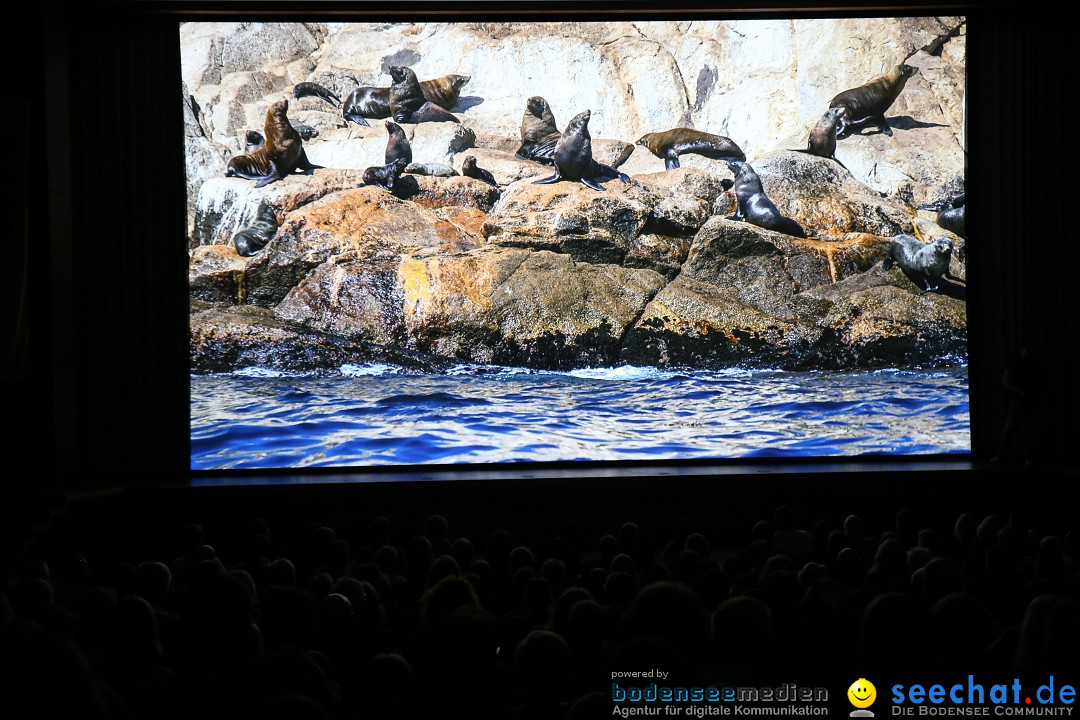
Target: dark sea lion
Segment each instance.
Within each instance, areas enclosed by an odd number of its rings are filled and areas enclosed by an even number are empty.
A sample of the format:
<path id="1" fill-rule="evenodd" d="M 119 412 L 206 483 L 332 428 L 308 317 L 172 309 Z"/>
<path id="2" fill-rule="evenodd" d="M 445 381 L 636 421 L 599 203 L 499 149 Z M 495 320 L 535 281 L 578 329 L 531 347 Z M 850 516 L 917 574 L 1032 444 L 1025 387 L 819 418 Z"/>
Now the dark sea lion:
<path id="1" fill-rule="evenodd" d="M 352 91 L 342 106 L 343 118 L 364 126 L 369 125 L 365 119 L 381 119 L 391 117 L 390 98 L 390 87 L 380 88 L 366 86 L 361 86 Z M 427 100 L 451 111 L 459 99 L 461 88 L 472 78 L 469 76 L 452 74 L 419 82 L 421 92 Z"/>
<path id="2" fill-rule="evenodd" d="M 499 186 L 491 172 L 478 167 L 475 156 L 469 155 L 464 158 L 462 165 L 462 175 L 483 181 L 494 186 Z"/>
<path id="3" fill-rule="evenodd" d="M 805 232 L 798 222 L 783 215 L 765 194 L 759 177 L 748 163 L 740 161 L 729 161 L 728 166 L 735 176 L 733 185 L 737 203 L 736 214 L 727 219 L 743 220 L 757 226 L 797 237 L 806 237 Z"/>
<path id="4" fill-rule="evenodd" d="M 253 153 L 262 148 L 265 144 L 265 140 L 263 136 L 260 132 L 253 130 L 248 130 L 245 135 L 245 153 L 249 154 Z"/>
<path id="5" fill-rule="evenodd" d="M 388 139 L 384 156 L 384 162 L 388 165 L 399 159 L 404 159 L 407 165 L 412 162 L 413 157 L 410 144 L 403 130 L 398 124 L 388 120 L 385 125 L 388 132 Z"/>
<path id="6" fill-rule="evenodd" d="M 405 169 L 405 173 L 436 177 L 447 177 L 458 176 L 458 172 L 448 165 L 436 163 L 411 163 Z"/>
<path id="7" fill-rule="evenodd" d="M 396 122 L 418 123 L 427 122 L 460 122 L 456 116 L 424 97 L 415 74 L 410 68 L 399 66 L 390 66 L 389 71 L 394 83 L 390 89 L 390 103 L 391 115 Z"/>
<path id="8" fill-rule="evenodd" d="M 627 184 L 631 181 L 627 175 L 595 161 L 592 156 L 591 139 L 588 128 L 591 110 L 585 110 L 571 119 L 556 145 L 554 153 L 554 163 L 556 171 L 554 175 L 534 182 L 533 184 L 544 184 L 553 183 L 563 179 L 578 180 L 589 187 L 598 190 L 604 190 L 601 182 L 616 178 Z"/>
<path id="9" fill-rule="evenodd" d="M 887 73 L 878 77 L 859 87 L 841 92 L 830 101 L 829 107 L 844 109 L 837 128 L 837 137 L 844 137 L 853 129 L 858 129 L 871 122 L 876 122 L 881 132 L 891 137 L 892 133 L 884 114 L 897 98 L 908 80 L 917 72 L 917 68 L 906 64 L 900 64 Z"/>
<path id="10" fill-rule="evenodd" d="M 376 166 L 370 167 L 365 170 L 362 177 L 362 185 L 376 185 L 392 191 L 395 182 L 401 175 L 409 163 L 403 159 L 399 159 L 382 167 Z"/>
<path id="11" fill-rule="evenodd" d="M 297 130 L 292 127 L 287 116 L 288 100 L 282 99 L 275 103 L 267 110 L 264 128 L 265 145 L 254 152 L 232 157 L 228 162 L 226 176 L 257 180 L 255 187 L 261 187 L 281 179 L 299 168 L 308 174 L 318 167 L 310 163 L 303 148 L 303 141 Z"/>
<path id="12" fill-rule="evenodd" d="M 520 129 L 522 142 L 515 154 L 520 158 L 553 165 L 555 147 L 561 135 L 548 103 L 543 97 L 533 96 L 527 102 L 526 109 L 522 119 Z"/>
<path id="13" fill-rule="evenodd" d="M 319 97 L 337 107 L 341 105 L 340 99 L 326 87 L 313 82 L 301 82 L 296 85 L 293 91 L 294 97 L 298 99 L 303 97 L 314 96 Z"/>
<path id="14" fill-rule="evenodd" d="M 689 128 L 675 128 L 666 131 L 646 134 L 637 141 L 635 145 L 644 146 L 659 158 L 664 159 L 666 171 L 680 167 L 679 156 L 683 154 L 696 154 L 713 159 L 745 161 L 745 154 L 735 143 L 728 138 Z"/>
<path id="15" fill-rule="evenodd" d="M 232 240 L 238 254 L 245 257 L 249 257 L 263 249 L 275 235 L 279 226 L 276 214 L 271 206 L 264 199 L 258 206 L 255 220 L 247 227 L 239 231 Z"/>
<path id="16" fill-rule="evenodd" d="M 807 143 L 807 148 L 794 150 L 825 158 L 832 159 L 846 169 L 846 166 L 835 157 L 838 129 L 845 109 L 838 107 L 833 107 L 826 112 L 810 132 Z"/>
<path id="17" fill-rule="evenodd" d="M 952 242 L 946 238 L 939 238 L 930 243 L 923 243 L 913 236 L 902 234 L 893 237 L 889 247 L 889 254 L 883 262 L 883 270 L 889 270 L 894 263 L 917 285 L 923 288 L 918 294 L 938 289 L 941 278 L 947 275 L 953 247 Z"/>
<path id="18" fill-rule="evenodd" d="M 390 117 L 389 94 L 389 88 L 375 88 L 366 86 L 356 88 L 347 97 L 342 106 L 342 114 L 345 119 L 362 126 L 370 126 L 365 118 L 380 119 Z"/>

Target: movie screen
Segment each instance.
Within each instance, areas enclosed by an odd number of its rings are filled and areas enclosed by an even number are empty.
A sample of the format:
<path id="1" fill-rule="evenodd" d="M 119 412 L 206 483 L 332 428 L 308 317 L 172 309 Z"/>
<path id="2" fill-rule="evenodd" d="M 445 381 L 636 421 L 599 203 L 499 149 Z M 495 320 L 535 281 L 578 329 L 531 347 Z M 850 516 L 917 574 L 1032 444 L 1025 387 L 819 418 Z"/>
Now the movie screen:
<path id="1" fill-rule="evenodd" d="M 551 462 L 590 462 L 969 453 L 965 252 L 965 17 L 909 17 L 773 20 L 469 23 L 181 23 L 190 297 L 191 468 L 195 470 Z"/>

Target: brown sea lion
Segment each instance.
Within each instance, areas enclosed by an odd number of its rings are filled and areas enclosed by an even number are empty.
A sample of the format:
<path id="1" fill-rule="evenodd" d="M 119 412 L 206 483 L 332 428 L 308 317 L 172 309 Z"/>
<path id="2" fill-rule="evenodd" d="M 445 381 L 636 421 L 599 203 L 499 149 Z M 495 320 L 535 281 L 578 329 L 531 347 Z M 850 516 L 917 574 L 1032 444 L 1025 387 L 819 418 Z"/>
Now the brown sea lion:
<path id="1" fill-rule="evenodd" d="M 871 122 L 876 122 L 881 133 L 891 136 L 892 132 L 884 115 L 903 89 L 906 83 L 917 71 L 916 67 L 901 63 L 885 74 L 873 79 L 864 85 L 841 92 L 830 101 L 829 108 L 843 108 L 837 129 L 837 137 L 844 137 L 854 129 L 858 129 Z"/>
<path id="2" fill-rule="evenodd" d="M 390 88 L 380 88 L 361 86 L 352 91 L 342 106 L 343 117 L 347 120 L 363 125 L 368 125 L 365 119 L 381 119 L 391 117 L 390 98 Z M 470 76 L 451 74 L 442 77 L 419 82 L 420 89 L 425 99 L 447 110 L 452 110 L 460 97 L 461 88 L 470 81 Z"/>
<path id="3" fill-rule="evenodd" d="M 392 191 L 395 182 L 402 174 L 409 163 L 403 159 L 398 159 L 381 167 L 377 166 L 369 167 L 364 171 L 362 178 L 362 185 L 376 185 Z"/>
<path id="4" fill-rule="evenodd" d="M 276 233 L 279 226 L 276 214 L 271 206 L 264 199 L 258 206 L 255 220 L 248 226 L 238 232 L 233 238 L 233 243 L 239 255 L 249 257 L 263 249 Z"/>
<path id="5" fill-rule="evenodd" d="M 666 131 L 646 134 L 637 141 L 635 145 L 644 146 L 659 158 L 664 159 L 666 171 L 680 167 L 679 156 L 683 154 L 696 154 L 713 159 L 745 161 L 745 153 L 729 138 L 689 128 L 675 128 Z"/>
<path id="6" fill-rule="evenodd" d="M 410 143 L 403 130 L 398 124 L 388 120 L 385 125 L 388 132 L 388 139 L 384 156 L 384 162 L 388 165 L 399 159 L 404 159 L 407 165 L 412 162 L 413 156 Z"/>
<path id="7" fill-rule="evenodd" d="M 396 122 L 416 123 L 429 122 L 461 122 L 453 114 L 425 98 L 415 74 L 410 68 L 399 66 L 390 66 L 389 71 L 394 83 L 390 89 L 390 103 L 391 115 Z"/>
<path id="8" fill-rule="evenodd" d="M 248 153 L 231 158 L 227 164 L 226 177 L 234 176 L 258 181 L 254 187 L 261 187 L 281 179 L 299 168 L 308 174 L 318 167 L 310 163 L 303 148 L 303 142 L 299 133 L 292 127 L 287 116 L 288 100 L 282 99 L 271 105 L 266 114 L 263 134 L 265 139 L 264 145 L 253 153 Z"/>
<path id="9" fill-rule="evenodd" d="M 733 220 L 743 220 L 759 227 L 798 237 L 806 237 L 806 233 L 798 222 L 782 215 L 775 205 L 765 194 L 759 177 L 748 163 L 741 161 L 729 161 L 728 166 L 735 176 L 733 185 L 737 203 L 736 215 L 727 218 Z"/>
<path id="10" fill-rule="evenodd" d="M 469 155 L 464 158 L 462 165 L 462 175 L 483 181 L 496 187 L 499 185 L 490 171 L 478 167 L 475 156 Z"/>
<path id="11" fill-rule="evenodd" d="M 833 160 L 846 169 L 844 165 L 835 156 L 838 128 L 845 109 L 838 107 L 834 107 L 829 109 L 812 129 L 808 137 L 807 148 L 803 149 L 795 149 L 796 152 L 801 152 Z"/>
<path id="12" fill-rule="evenodd" d="M 520 130 L 522 143 L 515 154 L 520 158 L 531 160 L 545 164 L 552 164 L 556 144 L 561 135 L 548 103 L 543 97 L 533 96 L 527 102 L 526 109 L 521 122 Z"/>
<path id="13" fill-rule="evenodd" d="M 553 183 L 563 179 L 580 181 L 587 186 L 596 190 L 604 190 L 601 182 L 616 178 L 627 184 L 631 181 L 627 175 L 595 161 L 592 156 L 591 137 L 588 128 L 591 111 L 585 110 L 571 119 L 556 145 L 554 153 L 554 162 L 556 173 L 550 177 L 535 181 L 533 184 L 544 184 Z"/>
<path id="14" fill-rule="evenodd" d="M 883 262 L 883 270 L 889 270 L 894 263 L 917 285 L 921 287 L 919 295 L 938 289 L 942 276 L 947 276 L 953 248 L 952 242 L 946 238 L 939 238 L 930 243 L 924 243 L 909 235 L 901 234 L 893 237 L 889 247 L 889 254 Z"/>

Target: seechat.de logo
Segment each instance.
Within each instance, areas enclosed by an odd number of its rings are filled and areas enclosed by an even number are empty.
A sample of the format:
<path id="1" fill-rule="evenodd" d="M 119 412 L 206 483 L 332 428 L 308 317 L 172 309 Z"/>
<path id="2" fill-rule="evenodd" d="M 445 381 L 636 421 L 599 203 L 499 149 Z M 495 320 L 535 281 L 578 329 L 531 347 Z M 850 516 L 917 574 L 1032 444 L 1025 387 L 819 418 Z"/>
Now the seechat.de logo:
<path id="1" fill-rule="evenodd" d="M 870 707 L 874 702 L 876 698 L 876 688 L 872 683 L 864 678 L 861 678 L 852 683 L 848 689 L 847 694 L 848 699 L 856 709 L 850 713 L 850 717 L 874 717 L 874 713 L 866 708 Z"/>

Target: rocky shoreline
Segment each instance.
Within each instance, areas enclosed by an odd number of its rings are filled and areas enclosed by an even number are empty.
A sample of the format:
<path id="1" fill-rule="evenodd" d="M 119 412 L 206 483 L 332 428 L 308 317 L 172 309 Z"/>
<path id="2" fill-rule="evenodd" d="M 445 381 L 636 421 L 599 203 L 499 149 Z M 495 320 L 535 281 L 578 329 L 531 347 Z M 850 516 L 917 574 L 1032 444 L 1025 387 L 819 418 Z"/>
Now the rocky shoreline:
<path id="1" fill-rule="evenodd" d="M 268 57 L 289 44 L 278 42 L 244 59 L 249 69 L 231 69 L 224 56 L 206 64 L 198 85 L 184 87 L 191 189 L 189 224 L 192 372 L 222 372 L 252 365 L 295 370 L 334 369 L 347 362 L 387 362 L 428 372 L 461 362 L 557 369 L 624 364 L 681 367 L 869 368 L 887 366 L 942 366 L 966 362 L 966 306 L 962 254 L 954 251 L 949 274 L 937 291 L 923 292 L 898 268 L 882 269 L 892 236 L 902 233 L 964 241 L 934 224 L 934 214 L 914 206 L 963 187 L 962 154 L 937 152 L 935 143 L 958 141 L 949 124 L 903 120 L 926 115 L 912 108 L 922 92 L 947 116 L 963 95 L 942 99 L 950 83 L 926 80 L 931 70 L 948 79 L 964 69 L 962 52 L 926 53 L 906 105 L 898 104 L 893 138 L 871 130 L 840 141 L 836 161 L 792 151 L 799 138 L 741 140 L 770 200 L 808 231 L 804 240 L 731 219 L 736 204 L 725 163 L 695 156 L 672 172 L 630 137 L 594 140 L 596 159 L 630 174 L 631 183 L 609 182 L 602 193 L 577 183 L 531 184 L 552 169 L 513 156 L 516 138 L 491 124 L 498 98 L 471 100 L 455 113 L 462 122 L 403 125 L 418 161 L 460 165 L 467 154 L 493 173 L 500 188 L 466 177 L 403 176 L 392 191 L 360 184 L 364 166 L 380 164 L 386 134 L 379 120 L 364 128 L 346 124 L 318 97 L 292 101 L 289 117 L 318 131 L 304 146 L 317 170 L 255 189 L 253 181 L 223 177 L 224 160 L 242 149 L 224 136 L 260 126 L 251 117 L 299 81 L 330 81 L 326 64 L 359 40 L 355 30 L 288 25 L 261 32 L 310 36 L 311 43 L 293 43 L 293 59 Z M 255 217 L 260 201 L 271 204 L 281 225 L 268 245 L 252 257 L 239 257 L 230 239 Z M 186 26 L 181 32 L 199 36 L 208 57 L 252 29 L 222 26 L 215 34 Z M 900 166 L 906 179 L 883 189 L 862 169 L 876 156 Z M 918 40 L 932 21 L 947 27 L 946 19 L 925 18 L 894 31 Z M 415 47 L 429 48 L 464 28 L 444 25 Z M 799 73 L 817 72 L 800 57 Z M 572 114 L 564 108 L 555 115 L 563 124 Z M 503 114 L 520 119 L 508 102 Z"/>

